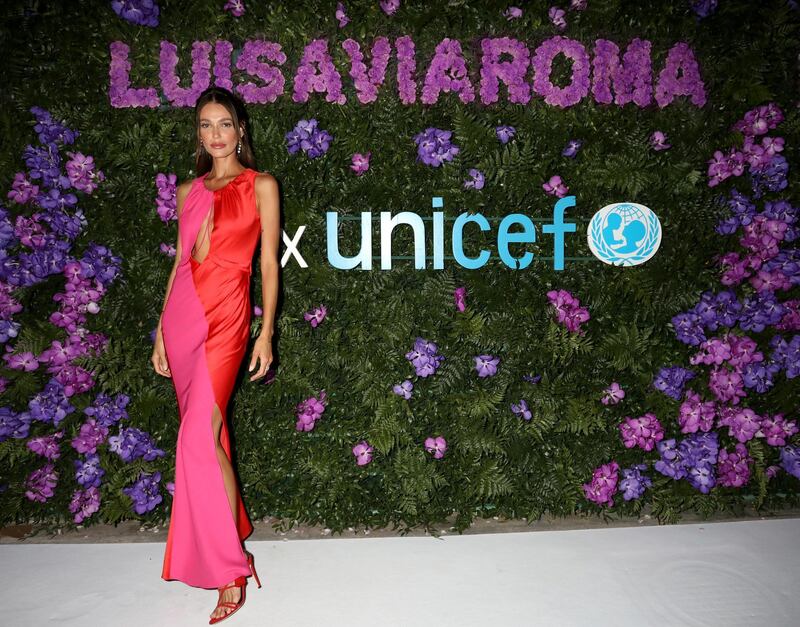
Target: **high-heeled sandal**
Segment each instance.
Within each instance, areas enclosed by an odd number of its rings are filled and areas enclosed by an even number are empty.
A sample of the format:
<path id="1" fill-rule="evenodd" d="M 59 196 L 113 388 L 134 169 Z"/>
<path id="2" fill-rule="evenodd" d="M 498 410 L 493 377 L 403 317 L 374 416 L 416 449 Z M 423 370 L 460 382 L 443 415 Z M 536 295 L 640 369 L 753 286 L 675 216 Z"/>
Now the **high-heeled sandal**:
<path id="1" fill-rule="evenodd" d="M 254 566 L 254 556 L 250 552 L 245 550 L 246 556 L 247 554 L 248 564 L 255 579 L 258 588 L 261 588 L 261 584 L 258 576 Z"/>
<path id="2" fill-rule="evenodd" d="M 245 575 L 236 578 L 233 582 L 218 589 L 220 593 L 220 599 L 215 608 L 224 607 L 232 608 L 230 612 L 218 617 L 211 617 L 208 624 L 215 624 L 229 617 L 242 607 L 245 601 L 247 580 Z M 233 587 L 239 587 L 241 590 L 240 598 L 238 602 L 224 601 L 221 600 L 221 594 L 223 591 Z"/>

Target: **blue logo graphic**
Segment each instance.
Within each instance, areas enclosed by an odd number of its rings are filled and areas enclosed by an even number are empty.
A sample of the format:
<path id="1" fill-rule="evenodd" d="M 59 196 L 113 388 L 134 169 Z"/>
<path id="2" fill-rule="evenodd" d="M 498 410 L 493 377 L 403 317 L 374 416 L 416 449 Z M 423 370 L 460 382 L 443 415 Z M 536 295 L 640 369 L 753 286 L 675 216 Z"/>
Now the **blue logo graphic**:
<path id="1" fill-rule="evenodd" d="M 641 264 L 654 256 L 660 245 L 662 231 L 659 219 L 648 207 L 635 203 L 613 203 L 602 208 L 594 214 L 587 230 L 587 240 L 592 253 L 603 262 L 611 265 L 628 266 Z"/>

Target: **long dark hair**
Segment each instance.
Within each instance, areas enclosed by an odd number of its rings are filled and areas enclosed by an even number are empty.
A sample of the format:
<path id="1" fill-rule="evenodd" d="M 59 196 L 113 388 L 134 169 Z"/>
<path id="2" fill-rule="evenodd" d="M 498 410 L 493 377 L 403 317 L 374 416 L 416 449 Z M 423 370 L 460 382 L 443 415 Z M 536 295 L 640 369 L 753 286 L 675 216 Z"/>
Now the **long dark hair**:
<path id="1" fill-rule="evenodd" d="M 236 156 L 241 164 L 252 169 L 257 170 L 255 158 L 250 139 L 251 135 L 248 116 L 243 103 L 238 97 L 228 90 L 217 86 L 212 86 L 203 91 L 196 101 L 195 108 L 195 117 L 196 161 L 195 168 L 197 177 L 211 171 L 213 159 L 200 142 L 200 111 L 205 104 L 212 102 L 220 104 L 228 110 L 237 131 L 242 128 L 244 132 L 241 138 L 241 153 Z"/>

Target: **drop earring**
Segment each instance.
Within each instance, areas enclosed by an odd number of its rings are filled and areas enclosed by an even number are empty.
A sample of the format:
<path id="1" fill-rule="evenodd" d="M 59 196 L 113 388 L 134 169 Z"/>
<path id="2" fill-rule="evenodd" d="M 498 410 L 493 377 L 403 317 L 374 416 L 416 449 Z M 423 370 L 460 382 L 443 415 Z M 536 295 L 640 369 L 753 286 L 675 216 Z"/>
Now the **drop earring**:
<path id="1" fill-rule="evenodd" d="M 241 140 L 240 140 L 237 147 L 237 155 L 240 155 L 241 153 L 241 149 L 242 143 L 241 145 Z"/>

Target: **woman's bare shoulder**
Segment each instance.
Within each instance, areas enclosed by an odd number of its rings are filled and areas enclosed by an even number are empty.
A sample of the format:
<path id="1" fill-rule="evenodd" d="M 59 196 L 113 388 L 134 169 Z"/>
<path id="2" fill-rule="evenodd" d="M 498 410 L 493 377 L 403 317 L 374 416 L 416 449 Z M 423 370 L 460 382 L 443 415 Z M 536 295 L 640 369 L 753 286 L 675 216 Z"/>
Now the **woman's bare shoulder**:
<path id="1" fill-rule="evenodd" d="M 261 171 L 255 170 L 256 174 L 255 178 L 258 182 L 258 180 L 272 180 L 277 182 L 277 179 L 270 173 L 266 171 Z"/>
<path id="2" fill-rule="evenodd" d="M 269 191 L 277 189 L 278 185 L 277 179 L 269 172 L 264 172 L 256 171 L 256 175 L 254 178 L 254 184 L 257 190 L 264 190 Z"/>

